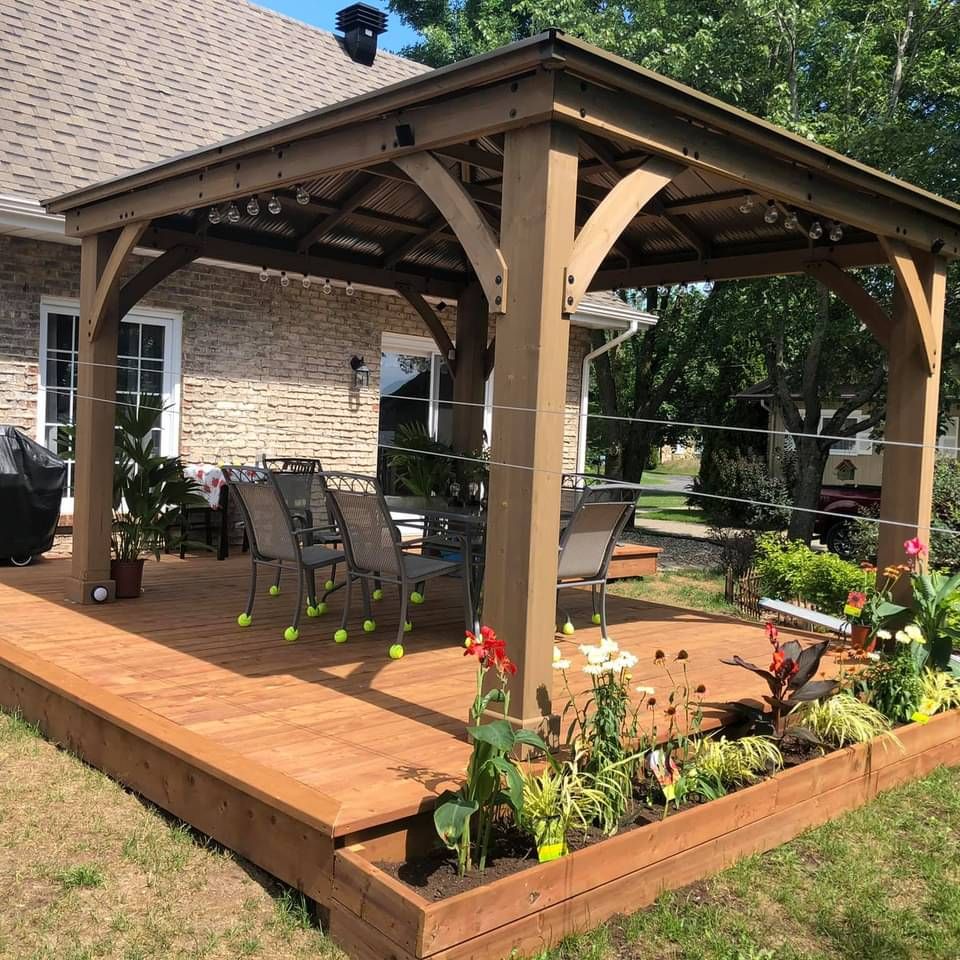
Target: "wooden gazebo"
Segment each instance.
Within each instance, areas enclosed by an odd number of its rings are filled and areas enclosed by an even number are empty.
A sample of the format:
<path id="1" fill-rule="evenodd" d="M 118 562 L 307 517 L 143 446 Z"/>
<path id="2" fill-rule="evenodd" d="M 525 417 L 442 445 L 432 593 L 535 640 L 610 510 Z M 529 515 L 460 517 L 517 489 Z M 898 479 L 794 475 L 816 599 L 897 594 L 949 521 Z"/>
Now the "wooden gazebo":
<path id="1" fill-rule="evenodd" d="M 520 668 L 512 702 L 517 722 L 536 726 L 549 714 L 568 317 L 588 291 L 787 274 L 812 274 L 846 302 L 890 354 L 886 440 L 922 444 L 885 449 L 882 518 L 900 525 L 881 526 L 881 564 L 899 558 L 902 540 L 929 527 L 947 258 L 960 256 L 960 206 L 873 170 L 596 48 L 551 31 L 508 47 L 56 199 L 47 208 L 66 215 L 66 233 L 82 242 L 81 302 L 72 599 L 89 603 L 95 586 L 108 588 L 115 373 L 119 319 L 162 279 L 198 257 L 397 289 L 413 303 L 450 362 L 457 402 L 477 403 L 495 355 L 487 340 L 487 312 L 497 316 L 492 460 L 491 480 L 485 618 L 506 639 Z M 897 283 L 892 312 L 875 302 L 848 269 L 880 264 L 892 266 Z M 456 434 L 465 448 L 478 446 L 480 407 L 458 406 Z M 432 295 L 458 301 L 455 349 L 427 300 Z M 132 275 L 127 262 L 136 247 L 160 253 Z M 212 224 L 208 210 L 233 204 L 237 211 Z M 784 230 L 786 213 L 795 213 L 804 230 Z M 258 194 L 262 212 L 249 217 L 245 202 Z M 265 209 L 274 195 L 282 208 L 278 216 Z"/>

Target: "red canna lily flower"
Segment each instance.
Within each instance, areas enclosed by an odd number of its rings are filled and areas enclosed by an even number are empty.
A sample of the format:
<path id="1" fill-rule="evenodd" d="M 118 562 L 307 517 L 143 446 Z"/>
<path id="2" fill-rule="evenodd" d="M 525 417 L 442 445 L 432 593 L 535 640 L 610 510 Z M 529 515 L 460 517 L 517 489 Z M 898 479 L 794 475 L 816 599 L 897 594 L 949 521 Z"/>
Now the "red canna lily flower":
<path id="1" fill-rule="evenodd" d="M 778 629 L 773 623 L 768 621 L 765 625 L 766 634 L 771 644 L 775 644 L 778 639 Z"/>

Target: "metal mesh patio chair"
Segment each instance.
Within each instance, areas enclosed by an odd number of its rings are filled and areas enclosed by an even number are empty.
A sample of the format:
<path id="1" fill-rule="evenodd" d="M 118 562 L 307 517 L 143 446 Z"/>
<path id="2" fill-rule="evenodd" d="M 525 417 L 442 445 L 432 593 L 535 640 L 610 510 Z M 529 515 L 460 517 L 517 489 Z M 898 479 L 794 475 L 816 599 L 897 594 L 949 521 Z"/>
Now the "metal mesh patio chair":
<path id="1" fill-rule="evenodd" d="M 278 571 L 289 568 L 297 573 L 298 593 L 292 624 L 285 629 L 284 638 L 290 642 L 298 640 L 300 615 L 303 610 L 305 592 L 307 599 L 306 612 L 309 617 L 319 616 L 315 571 L 324 567 L 334 567 L 344 561 L 344 554 L 323 545 L 304 543 L 312 528 L 299 528 L 295 525 L 276 480 L 270 471 L 261 467 L 226 465 L 221 469 L 241 508 L 250 544 L 251 578 L 247 606 L 237 619 L 238 626 L 250 626 L 255 598 L 258 566 L 266 566 Z"/>
<path id="2" fill-rule="evenodd" d="M 618 539 L 636 506 L 637 493 L 633 488 L 614 484 L 603 484 L 582 497 L 562 533 L 559 548 L 557 591 L 570 587 L 591 586 L 593 611 L 593 622 L 601 624 L 602 636 L 607 637 L 606 606 L 607 576 L 611 558 Z M 573 633 L 572 621 L 564 612 L 563 633 Z"/>
<path id="3" fill-rule="evenodd" d="M 353 583 L 359 583 L 362 594 L 365 632 L 376 630 L 371 608 L 371 582 L 376 587 L 384 583 L 396 584 L 400 597 L 400 616 L 396 643 L 389 650 L 394 660 L 403 655 L 403 635 L 413 627 L 407 619 L 408 601 L 413 586 L 441 576 L 458 575 L 463 571 L 463 561 L 424 556 L 408 551 L 419 546 L 423 540 L 403 541 L 376 478 L 348 473 L 325 472 L 321 476 L 336 523 L 342 535 L 347 567 L 346 594 L 341 625 L 335 636 L 337 642 L 346 642 Z M 463 577 L 465 621 L 472 627 L 473 615 L 468 577 Z"/>

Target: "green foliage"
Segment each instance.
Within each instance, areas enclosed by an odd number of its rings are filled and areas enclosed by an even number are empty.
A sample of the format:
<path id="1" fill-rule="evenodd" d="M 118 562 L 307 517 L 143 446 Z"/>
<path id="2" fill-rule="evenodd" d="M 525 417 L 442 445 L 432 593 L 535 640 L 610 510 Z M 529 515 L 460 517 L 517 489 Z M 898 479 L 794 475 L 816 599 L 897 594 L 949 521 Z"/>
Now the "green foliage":
<path id="1" fill-rule="evenodd" d="M 913 590 L 913 616 L 929 646 L 930 662 L 935 668 L 943 670 L 948 669 L 954 644 L 960 640 L 960 626 L 957 621 L 958 608 L 960 604 L 960 573 L 950 576 L 937 571 L 917 572 L 910 576 Z"/>
<path id="2" fill-rule="evenodd" d="M 81 864 L 61 871 L 57 874 L 57 878 L 65 889 L 78 888 L 89 888 L 102 886 L 105 879 L 103 872 L 97 865 Z"/>
<path id="3" fill-rule="evenodd" d="M 944 671 L 933 669 L 925 669 L 920 676 L 921 702 L 921 708 L 930 715 L 945 710 L 954 709 L 960 707 L 960 679 Z"/>
<path id="4" fill-rule="evenodd" d="M 929 655 L 925 644 L 911 641 L 906 636 L 912 628 L 898 631 L 896 645 L 892 654 L 871 665 L 860 677 L 857 684 L 866 701 L 893 723 L 908 723 L 920 709 L 924 696 L 923 672 Z"/>
<path id="5" fill-rule="evenodd" d="M 452 448 L 431 437 L 426 427 L 417 421 L 398 426 L 394 444 L 403 451 L 393 452 L 389 457 L 390 466 L 396 472 L 397 478 L 411 495 L 425 497 L 446 492 L 453 473 Z"/>
<path id="6" fill-rule="evenodd" d="M 866 742 L 890 730 L 890 721 L 882 712 L 847 692 L 840 692 L 821 701 L 813 701 L 801 704 L 794 710 L 788 719 L 788 727 L 798 727 L 813 734 L 818 741 L 840 748 L 849 744 Z"/>
<path id="7" fill-rule="evenodd" d="M 805 601 L 825 612 L 839 616 L 851 590 L 863 590 L 870 585 L 873 574 L 867 574 L 859 566 L 828 552 L 814 551 L 801 541 L 786 541 L 774 535 L 758 537 L 755 568 L 760 580 L 760 589 L 765 595 L 780 599 Z"/>
<path id="8" fill-rule="evenodd" d="M 718 738 L 708 737 L 701 740 L 688 760 L 700 774 L 721 785 L 726 789 L 754 783 L 763 776 L 779 770 L 783 765 L 783 756 L 775 741 L 765 736 L 753 735 L 731 740 L 722 735 Z"/>
<path id="9" fill-rule="evenodd" d="M 781 530 L 786 527 L 790 512 L 775 505 L 787 506 L 791 501 L 789 490 L 783 480 L 770 475 L 763 457 L 756 454 L 744 454 L 737 450 L 729 451 L 717 450 L 709 462 L 709 472 L 702 470 L 694 488 L 699 492 L 732 499 L 717 499 L 707 496 L 690 498 L 702 508 L 709 522 L 718 527 L 741 527 L 753 530 Z M 752 501 L 740 503 L 732 500 Z"/>

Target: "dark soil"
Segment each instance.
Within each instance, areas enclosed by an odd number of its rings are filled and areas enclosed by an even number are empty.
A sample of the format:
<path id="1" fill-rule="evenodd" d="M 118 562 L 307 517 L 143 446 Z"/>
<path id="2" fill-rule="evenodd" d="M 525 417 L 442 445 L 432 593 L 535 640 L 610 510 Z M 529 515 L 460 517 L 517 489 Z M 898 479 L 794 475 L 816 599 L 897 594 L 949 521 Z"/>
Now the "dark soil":
<path id="1" fill-rule="evenodd" d="M 428 900 L 440 900 L 478 887 L 537 865 L 537 854 L 532 838 L 512 826 L 495 826 L 491 842 L 491 849 L 484 873 L 474 870 L 462 877 L 458 875 L 455 854 L 445 849 L 438 849 L 425 857 L 403 863 L 377 862 L 375 866 L 404 883 Z M 621 820 L 619 834 L 660 822 L 665 818 L 662 800 L 653 804 L 648 798 L 657 796 L 660 790 L 649 775 L 635 785 L 633 805 Z M 780 743 L 786 769 L 824 754 L 824 750 L 808 741 L 788 735 Z M 607 839 L 600 830 L 591 829 L 583 833 L 573 833 L 568 838 L 568 847 L 571 853 Z M 692 797 L 677 806 L 671 802 L 668 817 L 708 802 L 700 797 Z"/>

